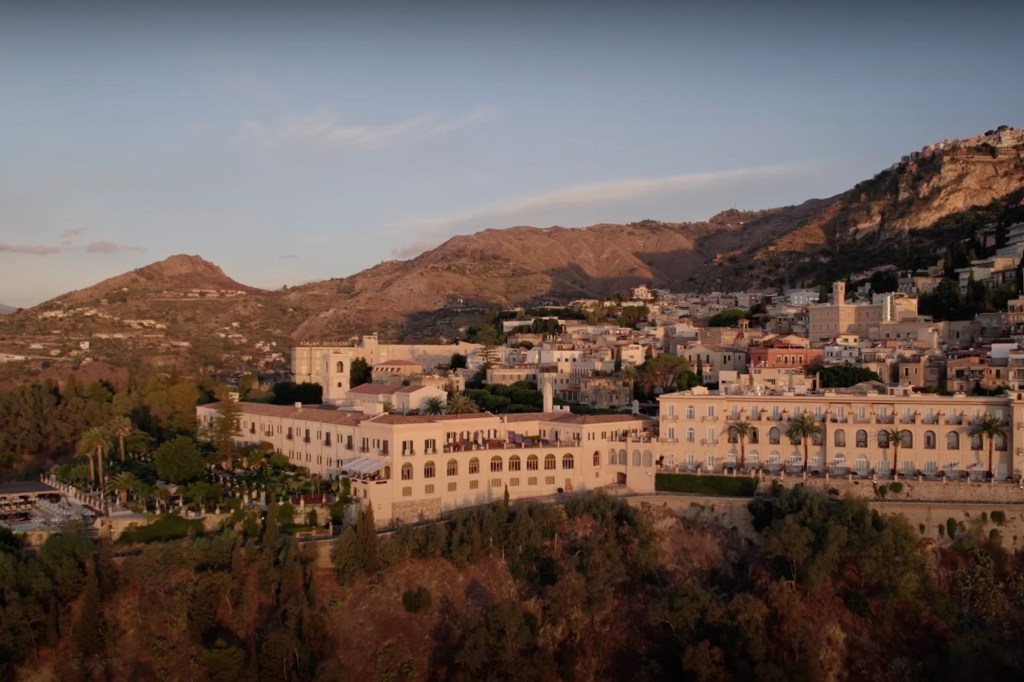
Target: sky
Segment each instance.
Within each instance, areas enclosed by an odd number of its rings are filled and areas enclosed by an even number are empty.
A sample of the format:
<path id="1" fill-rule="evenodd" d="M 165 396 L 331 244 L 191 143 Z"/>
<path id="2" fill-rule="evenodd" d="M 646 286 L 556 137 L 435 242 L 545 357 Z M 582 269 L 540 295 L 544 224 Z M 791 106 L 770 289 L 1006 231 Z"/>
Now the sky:
<path id="1" fill-rule="evenodd" d="M 159 9 L 137 2 L 6 0 L 0 7 L 0 303 L 24 307 L 178 253 L 199 254 L 244 284 L 271 289 L 351 274 L 386 260 L 409 258 L 457 234 L 518 225 L 578 227 L 603 222 L 702 220 L 728 208 L 761 209 L 837 194 L 932 141 L 975 135 L 1000 124 L 1024 127 L 1024 49 L 1019 37 L 1024 3 L 860 2 L 837 8 L 823 2 L 514 2 L 407 1 L 250 3 L 182 0 Z"/>

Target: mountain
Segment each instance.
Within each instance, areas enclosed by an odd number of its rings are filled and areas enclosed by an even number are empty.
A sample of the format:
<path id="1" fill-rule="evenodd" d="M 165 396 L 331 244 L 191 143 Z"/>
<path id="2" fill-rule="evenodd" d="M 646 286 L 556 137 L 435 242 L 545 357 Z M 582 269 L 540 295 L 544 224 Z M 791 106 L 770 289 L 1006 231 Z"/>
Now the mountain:
<path id="1" fill-rule="evenodd" d="M 601 224 L 583 228 L 521 226 L 457 236 L 411 260 L 385 262 L 354 275 L 277 291 L 260 290 L 234 281 L 218 267 L 197 256 L 175 256 L 0 319 L 0 353 L 28 356 L 30 362 L 0 364 L 0 382 L 25 367 L 102 360 L 123 365 L 134 360 L 151 365 L 268 371 L 285 367 L 287 348 L 296 341 L 345 339 L 353 334 L 379 331 L 384 338 L 409 339 L 451 335 L 492 307 L 564 302 L 573 298 L 606 296 L 638 284 L 681 290 L 719 290 L 821 283 L 885 264 L 914 269 L 934 265 L 948 249 L 980 253 L 987 241 L 979 234 L 988 226 L 1024 221 L 1024 131 L 1003 127 L 972 138 L 939 142 L 907 156 L 879 174 L 834 197 L 760 211 L 725 211 L 703 222 L 673 223 L 647 220 L 628 224 Z"/>
<path id="2" fill-rule="evenodd" d="M 9 314 L 15 312 L 17 308 L 10 306 L 5 305 L 0 303 L 0 315 L 4 315 Z"/>

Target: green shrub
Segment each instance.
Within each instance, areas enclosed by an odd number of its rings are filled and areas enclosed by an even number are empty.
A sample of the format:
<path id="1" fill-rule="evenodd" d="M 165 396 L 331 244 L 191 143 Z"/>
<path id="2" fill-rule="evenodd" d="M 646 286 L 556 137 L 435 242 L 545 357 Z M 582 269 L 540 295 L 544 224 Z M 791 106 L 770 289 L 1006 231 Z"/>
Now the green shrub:
<path id="1" fill-rule="evenodd" d="M 995 523 L 998 525 L 1004 525 L 1006 521 L 1006 513 L 1000 510 L 997 510 L 992 512 L 990 517 L 993 523 Z"/>
<path id="2" fill-rule="evenodd" d="M 957 533 L 958 525 L 954 518 L 951 517 L 947 519 L 946 526 L 947 534 L 950 539 L 954 539 Z"/>
<path id="3" fill-rule="evenodd" d="M 420 586 L 415 590 L 407 590 L 403 592 L 402 599 L 403 606 L 407 612 L 414 613 L 430 607 L 432 602 L 430 591 L 424 586 Z"/>
<path id="4" fill-rule="evenodd" d="M 167 514 L 160 517 L 154 523 L 143 526 L 131 525 L 122 533 L 118 540 L 119 543 L 139 543 L 162 542 L 179 539 L 187 536 L 203 534 L 203 520 L 189 520 L 180 516 Z"/>
<path id="5" fill-rule="evenodd" d="M 937 528 L 939 537 L 945 537 L 946 533 L 946 526 L 942 524 L 938 524 Z"/>
<path id="6" fill-rule="evenodd" d="M 900 482 L 891 482 L 888 486 L 890 492 L 898 496 L 903 490 L 903 484 Z"/>
<path id="7" fill-rule="evenodd" d="M 745 497 L 751 497 L 755 494 L 758 482 L 756 478 L 750 477 L 715 476 L 700 476 L 684 474 L 657 473 L 655 479 L 655 489 L 660 492 L 690 493 L 720 496 Z"/>

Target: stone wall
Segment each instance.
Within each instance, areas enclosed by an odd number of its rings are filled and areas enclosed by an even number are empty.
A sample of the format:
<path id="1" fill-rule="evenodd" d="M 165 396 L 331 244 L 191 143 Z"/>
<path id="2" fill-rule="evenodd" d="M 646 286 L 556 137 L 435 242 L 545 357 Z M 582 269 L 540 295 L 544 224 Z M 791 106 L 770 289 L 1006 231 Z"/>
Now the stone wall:
<path id="1" fill-rule="evenodd" d="M 388 521 L 392 520 L 401 521 L 407 523 L 414 522 L 424 519 L 435 519 L 440 517 L 442 511 L 441 502 L 441 498 L 437 498 L 402 502 L 394 502 L 392 505 L 392 517 Z M 379 520 L 377 525 L 383 525 Z"/>
<path id="2" fill-rule="evenodd" d="M 1016 484 L 1001 482 L 988 483 L 984 482 L 919 480 L 915 477 L 897 479 L 903 488 L 897 493 L 888 488 L 883 499 L 890 500 L 949 502 L 983 502 L 1013 504 L 1024 504 L 1024 488 Z M 894 483 L 890 478 L 863 479 L 859 478 L 835 478 L 787 476 L 783 477 L 764 477 L 758 487 L 757 495 L 770 495 L 773 481 L 777 481 L 788 488 L 801 483 L 823 492 L 835 491 L 840 496 L 849 495 L 875 500 L 882 499 L 876 489 Z"/>

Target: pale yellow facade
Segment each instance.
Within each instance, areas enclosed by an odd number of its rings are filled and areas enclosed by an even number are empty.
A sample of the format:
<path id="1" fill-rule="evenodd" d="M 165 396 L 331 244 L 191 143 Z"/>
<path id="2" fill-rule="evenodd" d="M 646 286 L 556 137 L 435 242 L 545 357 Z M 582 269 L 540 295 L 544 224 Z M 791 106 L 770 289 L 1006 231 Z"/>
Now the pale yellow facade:
<path id="1" fill-rule="evenodd" d="M 414 521 L 421 517 L 432 518 L 446 511 L 502 499 L 507 488 L 511 499 L 545 496 L 562 492 L 590 490 L 607 486 L 619 486 L 642 492 L 653 491 L 659 443 L 651 434 L 652 420 L 630 415 L 579 416 L 565 412 L 495 415 L 489 413 L 439 416 L 385 414 L 370 416 L 317 406 L 280 406 L 243 402 L 237 443 L 247 444 L 264 442 L 295 464 L 327 479 L 343 476 L 350 478 L 353 494 L 364 504 L 372 504 L 377 522 L 384 524 L 395 520 Z M 218 404 L 197 407 L 199 424 L 210 424 L 219 414 Z"/>
<path id="2" fill-rule="evenodd" d="M 746 465 L 775 471 L 803 467 L 803 446 L 794 444 L 785 435 L 791 418 L 806 412 L 814 416 L 823 433 L 809 448 L 809 470 L 818 472 L 892 475 L 893 449 L 881 432 L 896 428 L 903 433 L 898 453 L 900 474 L 912 475 L 919 471 L 925 476 L 952 475 L 982 475 L 988 468 L 988 442 L 982 438 L 969 436 L 973 423 L 989 414 L 1003 420 L 1005 436 L 994 441 L 993 470 L 998 479 L 1020 474 L 1024 460 L 1024 398 L 1018 392 L 996 397 L 943 396 L 913 393 L 903 389 L 889 389 L 898 394 L 821 392 L 803 395 L 742 393 L 725 395 L 697 389 L 660 396 L 660 430 L 666 466 L 689 470 L 719 470 L 730 464 L 739 464 L 740 444 L 729 437 L 729 425 L 741 421 L 749 422 L 758 432 L 744 442 Z"/>

